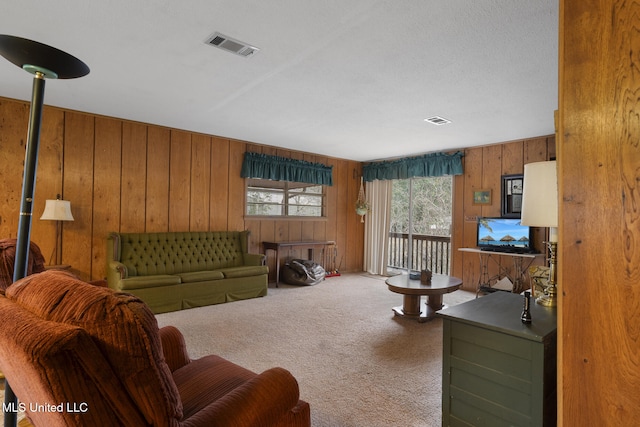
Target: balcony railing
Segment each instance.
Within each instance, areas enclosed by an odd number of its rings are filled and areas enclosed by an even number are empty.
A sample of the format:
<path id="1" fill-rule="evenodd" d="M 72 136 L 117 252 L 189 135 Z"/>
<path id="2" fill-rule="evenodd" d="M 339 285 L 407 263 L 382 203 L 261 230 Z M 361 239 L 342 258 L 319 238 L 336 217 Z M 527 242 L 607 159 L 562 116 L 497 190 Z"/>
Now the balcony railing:
<path id="1" fill-rule="evenodd" d="M 450 261 L 451 253 L 449 236 L 437 236 L 412 234 L 412 270 L 420 271 L 426 269 L 430 269 L 433 273 L 446 274 L 450 274 Z M 389 233 L 389 255 L 388 268 L 408 269 L 409 235 L 406 233 Z"/>

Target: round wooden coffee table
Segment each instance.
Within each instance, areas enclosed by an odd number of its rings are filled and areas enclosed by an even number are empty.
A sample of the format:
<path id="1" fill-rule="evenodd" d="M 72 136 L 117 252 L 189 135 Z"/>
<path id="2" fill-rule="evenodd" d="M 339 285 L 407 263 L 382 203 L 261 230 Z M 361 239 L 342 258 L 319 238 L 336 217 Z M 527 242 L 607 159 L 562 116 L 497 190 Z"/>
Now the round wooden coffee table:
<path id="1" fill-rule="evenodd" d="M 454 291 L 458 289 L 462 286 L 462 280 L 458 278 L 439 274 L 433 274 L 431 284 L 422 284 L 420 280 L 411 280 L 407 274 L 403 274 L 391 277 L 386 280 L 389 290 L 396 293 L 402 294 L 404 298 L 403 305 L 398 307 L 393 308 L 394 315 L 415 319 L 420 322 L 424 322 L 435 317 L 437 311 L 444 308 L 443 302 L 443 295 Z M 427 296 L 427 302 L 420 302 L 423 295 Z"/>

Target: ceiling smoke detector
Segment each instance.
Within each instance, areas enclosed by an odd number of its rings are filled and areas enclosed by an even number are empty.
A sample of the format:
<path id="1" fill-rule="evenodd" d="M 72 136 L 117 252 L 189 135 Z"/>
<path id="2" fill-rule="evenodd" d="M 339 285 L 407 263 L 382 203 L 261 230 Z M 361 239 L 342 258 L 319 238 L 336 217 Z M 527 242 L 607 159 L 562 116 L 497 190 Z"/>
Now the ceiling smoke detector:
<path id="1" fill-rule="evenodd" d="M 451 123 L 451 120 L 438 116 L 434 116 L 426 119 L 424 120 L 435 125 L 443 125 Z"/>
<path id="2" fill-rule="evenodd" d="M 259 51 L 260 49 L 256 47 L 243 42 L 224 35 L 220 33 L 216 32 L 207 39 L 206 43 L 219 48 L 227 51 L 244 57 L 248 57 Z"/>

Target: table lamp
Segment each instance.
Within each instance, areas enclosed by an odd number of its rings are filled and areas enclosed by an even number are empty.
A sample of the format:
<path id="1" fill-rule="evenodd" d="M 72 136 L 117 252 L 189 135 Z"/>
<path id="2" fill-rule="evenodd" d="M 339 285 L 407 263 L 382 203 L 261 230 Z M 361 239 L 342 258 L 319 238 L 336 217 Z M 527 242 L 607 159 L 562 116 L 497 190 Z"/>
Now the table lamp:
<path id="1" fill-rule="evenodd" d="M 85 63 L 73 56 L 56 48 L 31 40 L 9 35 L 1 34 L 0 39 L 0 55 L 15 65 L 33 75 L 32 92 L 22 188 L 20 212 L 18 227 L 13 282 L 27 276 L 28 257 L 32 218 L 33 202 L 42 117 L 45 82 L 45 78 L 54 79 L 71 79 L 86 76 L 89 72 L 89 68 Z M 5 404 L 2 408 L 15 408 L 17 404 L 17 397 L 10 387 L 9 383 L 5 383 Z M 17 422 L 17 416 L 15 411 L 7 410 L 4 415 L 4 426 L 9 427 L 15 426 Z"/>
<path id="2" fill-rule="evenodd" d="M 535 301 L 539 304 L 552 307 L 557 305 L 556 262 L 556 256 L 558 237 L 557 229 L 558 225 L 558 198 L 556 161 L 547 161 L 525 164 L 524 171 L 523 195 L 521 217 L 521 224 L 536 227 L 549 227 L 549 237 L 548 241 L 550 270 L 549 271 L 549 285 L 545 293 Z"/>
<path id="3" fill-rule="evenodd" d="M 56 240 L 55 246 L 49 261 L 49 265 L 52 265 L 52 261 L 55 254 L 55 265 L 59 265 L 62 264 L 61 242 L 62 226 L 62 221 L 73 221 L 74 219 L 70 207 L 70 201 L 60 200 L 60 195 L 58 195 L 56 200 L 46 199 L 44 212 L 40 218 L 42 220 L 50 220 L 57 221 Z"/>

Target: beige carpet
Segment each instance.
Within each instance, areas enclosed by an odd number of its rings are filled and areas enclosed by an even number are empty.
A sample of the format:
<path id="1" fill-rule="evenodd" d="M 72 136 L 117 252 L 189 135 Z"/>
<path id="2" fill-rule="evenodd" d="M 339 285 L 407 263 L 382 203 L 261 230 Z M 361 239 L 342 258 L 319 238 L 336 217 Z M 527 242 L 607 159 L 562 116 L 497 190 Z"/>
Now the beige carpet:
<path id="1" fill-rule="evenodd" d="M 209 354 L 217 354 L 258 373 L 275 365 L 289 369 L 299 382 L 301 397 L 311 404 L 312 423 L 313 427 L 383 427 L 396 426 L 435 427 L 441 425 L 442 320 L 438 318 L 425 323 L 394 317 L 391 308 L 402 304 L 402 296 L 388 291 L 382 277 L 363 274 L 351 274 L 329 278 L 317 285 L 300 287 L 283 285 L 270 289 L 267 297 L 157 315 L 159 326 L 174 325 L 183 331 L 192 359 Z M 458 291 L 444 296 L 445 304 L 453 305 L 472 299 L 475 294 L 465 291 Z"/>

